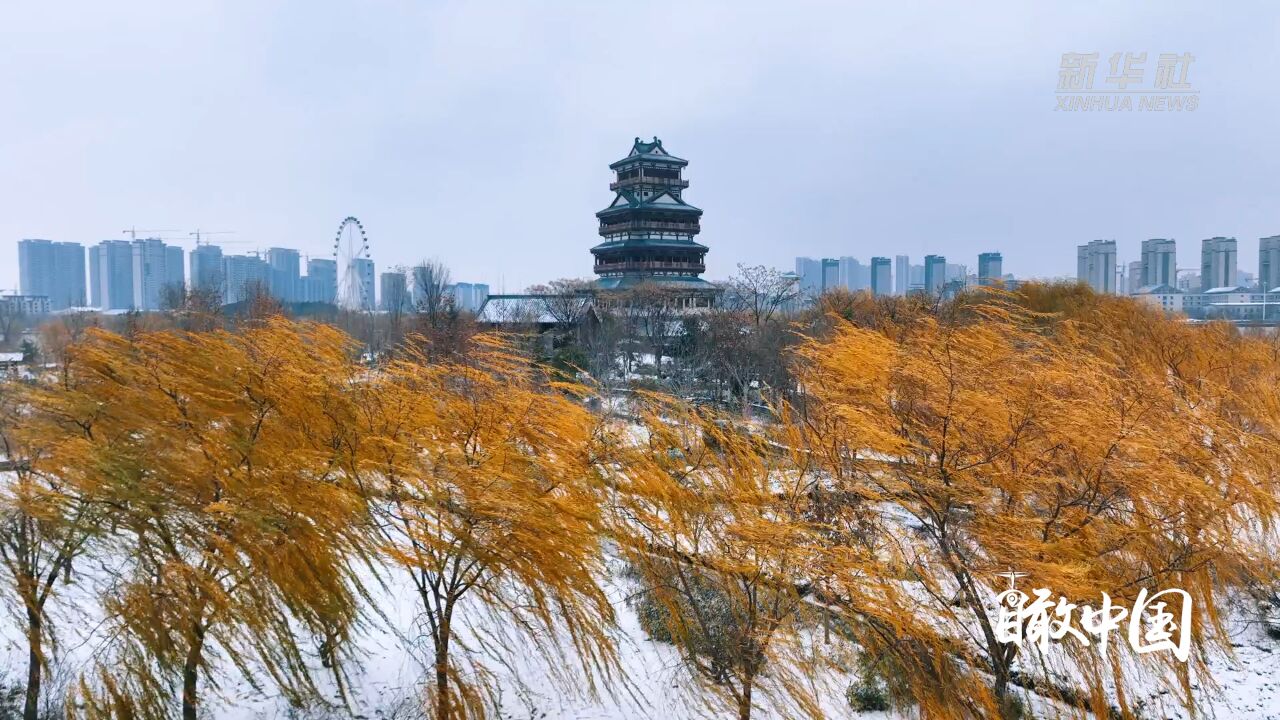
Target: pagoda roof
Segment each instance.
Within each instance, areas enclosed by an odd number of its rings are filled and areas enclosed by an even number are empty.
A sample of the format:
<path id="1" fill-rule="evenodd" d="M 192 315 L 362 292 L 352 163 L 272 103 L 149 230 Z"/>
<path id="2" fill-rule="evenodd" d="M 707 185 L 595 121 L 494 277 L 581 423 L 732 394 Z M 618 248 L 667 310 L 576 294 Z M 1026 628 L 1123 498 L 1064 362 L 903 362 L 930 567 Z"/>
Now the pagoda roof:
<path id="1" fill-rule="evenodd" d="M 719 291 L 719 287 L 713 283 L 696 276 L 633 274 L 627 274 L 619 277 L 609 277 L 599 278 L 596 282 L 598 288 L 605 290 L 625 290 L 644 285 L 656 285 L 662 287 L 675 287 L 694 290 Z"/>
<path id="2" fill-rule="evenodd" d="M 631 152 L 624 158 L 609 165 L 611 169 L 641 161 L 653 161 L 667 164 L 683 166 L 689 164 L 686 160 L 669 154 L 663 147 L 660 139 L 655 136 L 651 142 L 644 142 L 639 137 L 635 138 Z"/>
<path id="3" fill-rule="evenodd" d="M 599 244 L 591 249 L 593 253 L 599 250 L 611 250 L 621 248 L 643 248 L 647 247 L 660 248 L 700 249 L 707 252 L 707 247 L 691 240 L 663 239 L 635 238 L 625 238 L 620 240 L 608 241 Z"/>
<path id="4" fill-rule="evenodd" d="M 701 214 L 702 210 L 685 202 L 681 199 L 669 192 L 664 192 L 649 198 L 641 198 L 627 190 L 618 190 L 614 202 L 608 207 L 596 213 L 597 217 L 604 217 L 625 212 L 638 210 L 684 212 Z"/>

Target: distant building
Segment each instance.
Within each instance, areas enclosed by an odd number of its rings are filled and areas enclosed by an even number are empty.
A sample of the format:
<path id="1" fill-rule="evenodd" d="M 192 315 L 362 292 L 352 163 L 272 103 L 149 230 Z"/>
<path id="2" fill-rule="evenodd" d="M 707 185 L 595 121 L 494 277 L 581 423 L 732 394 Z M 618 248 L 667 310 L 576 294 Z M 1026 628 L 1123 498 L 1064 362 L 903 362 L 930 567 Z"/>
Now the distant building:
<path id="1" fill-rule="evenodd" d="M 134 308 L 133 247 L 130 242 L 122 240 L 106 240 L 88 249 L 89 262 L 90 292 L 89 305 L 104 310 L 126 310 Z"/>
<path id="2" fill-rule="evenodd" d="M 7 313 L 25 316 L 37 316 L 49 314 L 52 310 L 50 299 L 46 296 L 21 294 L 19 295 L 6 295 L 0 296 L 0 305 Z"/>
<path id="3" fill-rule="evenodd" d="M 978 255 L 978 285 L 994 285 L 1001 281 L 1003 276 L 1002 263 L 1002 255 L 998 252 L 985 252 Z"/>
<path id="4" fill-rule="evenodd" d="M 380 309 L 389 312 L 404 312 L 410 309 L 412 305 L 408 290 L 407 277 L 403 271 L 381 272 L 379 284 L 380 298 Z"/>
<path id="5" fill-rule="evenodd" d="M 923 287 L 924 291 L 930 294 L 941 294 L 943 287 L 947 281 L 946 276 L 947 268 L 946 257 L 937 255 L 927 255 L 924 260 L 924 270 Z"/>
<path id="6" fill-rule="evenodd" d="M 1136 294 L 1144 287 L 1142 283 L 1144 275 L 1143 268 L 1144 263 L 1141 261 L 1135 261 L 1128 263 L 1127 268 L 1125 287 L 1125 295 L 1132 295 Z M 1164 283 L 1165 286 L 1172 286 L 1172 283 Z"/>
<path id="7" fill-rule="evenodd" d="M 795 263 L 795 273 L 799 279 L 799 286 L 801 294 L 810 297 L 815 297 L 821 294 L 823 289 L 822 261 L 807 257 L 797 257 Z"/>
<path id="8" fill-rule="evenodd" d="M 805 257 L 796 257 L 796 274 L 799 279 L 800 294 L 811 299 L 837 288 L 844 288 L 852 290 L 867 288 L 870 283 L 870 268 L 862 265 L 854 258 L 848 256 L 839 259 L 831 258 L 816 259 Z"/>
<path id="9" fill-rule="evenodd" d="M 910 272 L 910 267 L 909 256 L 905 255 L 899 255 L 895 257 L 894 276 L 894 290 L 895 294 L 901 296 L 906 295 L 908 291 Z"/>
<path id="10" fill-rule="evenodd" d="M 851 291 L 870 289 L 872 281 L 872 270 L 871 266 L 863 264 L 853 257 L 845 256 L 839 259 L 837 285 Z M 890 288 L 886 288 L 883 292 L 888 293 Z"/>
<path id="11" fill-rule="evenodd" d="M 269 267 L 263 259 L 256 255 L 232 255 L 223 257 L 223 288 L 222 292 L 224 304 L 233 304 L 245 301 L 255 289 L 267 290 L 269 280 Z"/>
<path id="12" fill-rule="evenodd" d="M 1199 292 L 1201 283 L 1199 274 L 1191 272 L 1179 274 L 1178 281 L 1175 285 L 1177 289 L 1185 293 Z"/>
<path id="13" fill-rule="evenodd" d="M 71 242 L 56 242 L 40 239 L 25 239 L 18 242 L 19 258 L 19 285 L 23 296 L 44 296 L 54 311 L 70 307 L 81 307 L 87 305 L 85 275 L 85 253 L 82 244 Z"/>
<path id="14" fill-rule="evenodd" d="M 1142 241 L 1141 250 L 1141 274 L 1138 280 L 1139 287 L 1154 286 L 1173 286 L 1176 282 L 1176 242 L 1171 239 L 1151 239 Z"/>
<path id="15" fill-rule="evenodd" d="M 359 257 L 351 259 L 347 272 L 351 274 L 345 280 L 346 285 L 340 284 L 340 293 L 344 286 L 349 294 L 347 298 L 339 297 L 339 304 L 348 309 L 357 309 L 370 311 L 376 308 L 375 297 L 375 268 L 373 260 L 369 258 Z"/>
<path id="16" fill-rule="evenodd" d="M 1237 242 L 1235 238 L 1216 237 L 1202 240 L 1200 281 L 1202 293 L 1213 289 L 1236 286 L 1237 276 Z"/>
<path id="17" fill-rule="evenodd" d="M 1267 292 L 1280 287 L 1280 235 L 1267 237 L 1260 238 L 1259 243 L 1258 283 L 1260 288 Z"/>
<path id="18" fill-rule="evenodd" d="M 337 278 L 336 261 L 331 259 L 309 259 L 307 263 L 307 275 L 302 279 L 304 302 L 335 304 L 337 288 Z"/>
<path id="19" fill-rule="evenodd" d="M 132 242 L 132 308 L 139 310 L 158 310 L 162 308 L 167 288 L 181 289 L 184 284 L 183 251 L 180 247 L 167 245 L 158 238 L 137 239 Z"/>
<path id="20" fill-rule="evenodd" d="M 1115 294 L 1117 289 L 1116 282 L 1116 244 L 1114 240 L 1095 240 L 1083 245 L 1078 246 L 1078 258 L 1077 279 L 1087 284 L 1097 292 L 1107 294 Z"/>
<path id="21" fill-rule="evenodd" d="M 886 257 L 872 257 L 870 267 L 870 289 L 875 296 L 892 294 L 893 289 L 891 277 L 891 260 Z"/>
<path id="22" fill-rule="evenodd" d="M 221 247 L 205 244 L 199 244 L 189 253 L 189 280 L 192 288 L 199 290 L 222 292 L 223 286 L 223 256 Z"/>
<path id="23" fill-rule="evenodd" d="M 273 247 L 268 249 L 266 260 L 268 267 L 268 286 L 272 295 L 283 303 L 301 302 L 300 291 L 300 255 L 297 250 L 285 248 Z"/>
<path id="24" fill-rule="evenodd" d="M 458 308 L 474 313 L 478 313 L 489 296 L 489 288 L 488 284 L 463 282 L 452 285 L 452 292 Z"/>
<path id="25" fill-rule="evenodd" d="M 821 260 L 822 278 L 822 284 L 821 289 L 823 293 L 827 292 L 841 286 L 840 277 L 840 263 L 837 259 L 831 258 L 824 258 Z"/>
<path id="26" fill-rule="evenodd" d="M 1184 299 L 1189 295 L 1168 284 L 1160 284 L 1160 285 L 1144 286 L 1131 293 L 1135 299 L 1160 308 L 1166 312 L 1173 314 L 1182 313 L 1184 309 Z M 1141 277 L 1141 270 L 1138 275 Z"/>

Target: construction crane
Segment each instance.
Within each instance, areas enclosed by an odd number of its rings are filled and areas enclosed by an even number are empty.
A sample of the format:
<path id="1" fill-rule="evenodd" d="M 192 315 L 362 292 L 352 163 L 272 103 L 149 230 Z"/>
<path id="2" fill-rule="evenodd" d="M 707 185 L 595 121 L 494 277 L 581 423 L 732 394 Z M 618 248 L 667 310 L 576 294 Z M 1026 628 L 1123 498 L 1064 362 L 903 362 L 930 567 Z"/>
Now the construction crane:
<path id="1" fill-rule="evenodd" d="M 122 234 L 130 235 L 132 240 L 136 241 L 138 233 L 157 233 L 180 232 L 179 230 L 147 230 L 149 229 L 139 230 L 134 227 L 122 231 Z"/>
<path id="2" fill-rule="evenodd" d="M 209 235 L 217 235 L 234 234 L 236 231 L 205 231 L 198 229 L 196 231 L 189 233 L 189 237 L 194 237 L 197 246 L 201 244 L 202 237 Z"/>

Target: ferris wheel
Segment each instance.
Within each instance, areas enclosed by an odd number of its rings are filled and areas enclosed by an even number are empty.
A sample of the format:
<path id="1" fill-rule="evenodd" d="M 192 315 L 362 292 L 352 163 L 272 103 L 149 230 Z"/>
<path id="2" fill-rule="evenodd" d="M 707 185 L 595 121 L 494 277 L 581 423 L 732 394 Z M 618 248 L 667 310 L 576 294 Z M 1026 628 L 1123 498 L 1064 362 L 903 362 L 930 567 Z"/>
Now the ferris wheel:
<path id="1" fill-rule="evenodd" d="M 374 304 L 373 265 L 370 252 L 370 245 L 362 225 L 356 217 L 350 216 L 342 220 L 335 237 L 333 252 L 337 274 L 336 303 L 341 309 L 363 311 L 372 310 Z"/>

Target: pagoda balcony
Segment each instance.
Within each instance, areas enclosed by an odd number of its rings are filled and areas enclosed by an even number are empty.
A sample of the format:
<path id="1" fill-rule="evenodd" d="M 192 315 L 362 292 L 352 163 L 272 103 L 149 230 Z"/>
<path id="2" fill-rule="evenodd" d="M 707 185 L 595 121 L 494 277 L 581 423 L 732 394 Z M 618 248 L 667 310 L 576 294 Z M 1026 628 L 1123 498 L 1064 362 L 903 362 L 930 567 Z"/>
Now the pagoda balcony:
<path id="1" fill-rule="evenodd" d="M 693 234 L 699 233 L 700 228 L 697 222 L 687 222 L 629 221 L 613 224 L 600 224 L 599 235 L 606 236 L 620 232 L 641 231 L 660 231 Z"/>
<path id="2" fill-rule="evenodd" d="M 618 181 L 611 182 L 609 186 L 611 191 L 642 185 L 651 185 L 660 187 L 685 189 L 689 187 L 689 181 L 676 178 L 664 178 L 643 176 L 639 176 Z"/>
<path id="3" fill-rule="evenodd" d="M 705 263 L 680 263 L 661 261 L 626 261 L 598 263 L 594 267 L 594 273 L 659 272 L 702 273 L 706 270 Z"/>

